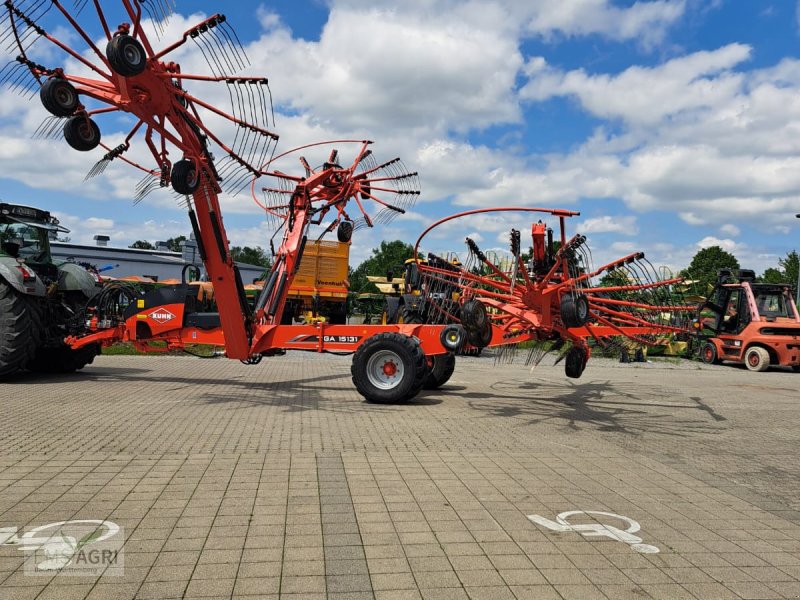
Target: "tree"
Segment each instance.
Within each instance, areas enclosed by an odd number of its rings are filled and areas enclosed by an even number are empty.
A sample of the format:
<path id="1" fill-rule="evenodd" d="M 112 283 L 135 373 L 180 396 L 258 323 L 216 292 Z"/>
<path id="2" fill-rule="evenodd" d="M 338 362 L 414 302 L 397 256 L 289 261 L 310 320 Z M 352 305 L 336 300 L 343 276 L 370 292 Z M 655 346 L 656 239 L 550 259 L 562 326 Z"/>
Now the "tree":
<path id="1" fill-rule="evenodd" d="M 777 284 L 784 283 L 786 279 L 784 272 L 777 268 L 771 267 L 766 269 L 761 277 L 759 277 L 759 281 L 764 283 L 768 283 Z"/>
<path id="2" fill-rule="evenodd" d="M 399 277 L 402 266 L 406 260 L 413 257 L 413 246 L 400 240 L 390 241 L 382 241 L 379 248 L 372 248 L 372 255 L 354 270 L 350 279 L 352 291 L 357 293 L 370 292 L 374 293 L 378 291 L 376 287 L 367 280 L 367 275 L 386 276 L 388 270 L 393 270 Z"/>
<path id="3" fill-rule="evenodd" d="M 791 250 L 784 259 L 779 259 L 779 263 L 784 275 L 784 282 L 792 284 L 796 295 L 797 293 L 798 272 L 800 268 L 800 256 L 796 250 Z"/>
<path id="4" fill-rule="evenodd" d="M 181 252 L 182 248 L 180 243 L 187 240 L 186 236 L 181 235 L 176 237 L 168 239 L 165 243 L 169 250 L 175 252 Z"/>
<path id="5" fill-rule="evenodd" d="M 696 253 L 688 267 L 680 272 L 680 276 L 690 280 L 697 281 L 695 288 L 699 294 L 706 295 L 715 284 L 718 277 L 717 273 L 719 269 L 739 270 L 740 266 L 735 256 L 718 246 L 711 246 L 702 249 Z"/>
<path id="6" fill-rule="evenodd" d="M 136 249 L 143 249 L 152 250 L 156 248 L 149 242 L 145 240 L 138 240 L 129 246 L 129 248 Z"/>
<path id="7" fill-rule="evenodd" d="M 253 247 L 245 246 L 243 247 L 235 246 L 231 248 L 231 255 L 234 261 L 265 267 L 269 267 L 271 263 L 270 258 L 262 247 L 258 246 Z"/>

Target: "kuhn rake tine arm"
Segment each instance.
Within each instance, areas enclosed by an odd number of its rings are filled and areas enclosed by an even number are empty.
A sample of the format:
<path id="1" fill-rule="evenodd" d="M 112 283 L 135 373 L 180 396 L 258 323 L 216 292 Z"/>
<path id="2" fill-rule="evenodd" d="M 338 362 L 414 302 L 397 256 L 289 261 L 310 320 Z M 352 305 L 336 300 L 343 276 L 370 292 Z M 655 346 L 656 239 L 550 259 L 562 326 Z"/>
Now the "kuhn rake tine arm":
<path id="1" fill-rule="evenodd" d="M 93 40 L 75 20 L 71 15 L 62 5 L 58 0 L 51 0 L 52 4 L 57 8 L 68 21 L 92 51 L 103 63 L 106 67 L 110 69 L 107 57 L 95 44 Z M 108 39 L 112 36 L 109 31 L 103 13 L 97 4 L 99 18 Z"/>

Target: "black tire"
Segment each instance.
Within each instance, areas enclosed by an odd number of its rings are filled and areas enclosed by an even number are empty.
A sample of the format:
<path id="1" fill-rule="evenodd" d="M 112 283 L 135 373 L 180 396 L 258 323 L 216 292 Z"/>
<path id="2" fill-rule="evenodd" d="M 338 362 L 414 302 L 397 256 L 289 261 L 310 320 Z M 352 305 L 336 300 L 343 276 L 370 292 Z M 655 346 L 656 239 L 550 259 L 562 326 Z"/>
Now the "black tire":
<path id="1" fill-rule="evenodd" d="M 461 308 L 460 320 L 463 326 L 470 332 L 484 332 L 489 321 L 488 315 L 485 306 L 478 300 L 468 300 Z"/>
<path id="2" fill-rule="evenodd" d="M 425 321 L 423 317 L 420 313 L 413 309 L 405 306 L 402 306 L 401 321 L 398 321 L 404 324 L 424 324 Z"/>
<path id="3" fill-rule="evenodd" d="M 440 334 L 440 342 L 444 348 L 451 352 L 460 352 L 466 340 L 467 335 L 465 329 L 460 324 L 449 324 L 443 328 Z"/>
<path id="4" fill-rule="evenodd" d="M 452 352 L 447 354 L 435 355 L 431 357 L 433 363 L 426 376 L 423 386 L 424 389 L 429 390 L 437 389 L 446 383 L 451 377 L 454 371 L 456 362 L 455 356 Z"/>
<path id="5" fill-rule="evenodd" d="M 565 373 L 568 378 L 580 378 L 586 366 L 587 358 L 585 351 L 582 348 L 574 347 L 568 350 L 565 359 Z"/>
<path id="6" fill-rule="evenodd" d="M 33 359 L 28 363 L 27 368 L 32 371 L 39 373 L 60 374 L 72 373 L 83 368 L 94 361 L 95 357 L 100 354 L 100 345 L 93 344 L 76 350 L 64 345 L 54 348 L 43 348 L 37 351 Z"/>
<path id="7" fill-rule="evenodd" d="M 580 327 L 586 324 L 590 317 L 589 304 L 585 295 L 567 293 L 562 296 L 560 303 L 560 313 L 563 322 L 566 328 Z"/>
<path id="8" fill-rule="evenodd" d="M 350 221 L 341 221 L 338 226 L 337 231 L 337 237 L 338 241 L 342 243 L 346 243 L 350 241 L 352 237 L 353 231 L 353 223 Z"/>
<path id="9" fill-rule="evenodd" d="M 720 362 L 718 356 L 715 344 L 711 342 L 705 342 L 701 347 L 699 351 L 700 358 L 704 363 L 709 364 L 717 364 Z"/>
<path id="10" fill-rule="evenodd" d="M 800 372 L 800 365 L 792 365 L 791 367 L 792 371 L 796 372 Z"/>
<path id="11" fill-rule="evenodd" d="M 56 117 L 66 117 L 74 114 L 80 104 L 78 92 L 70 82 L 64 79 L 52 77 L 45 81 L 40 90 L 40 99 L 46 110 Z"/>
<path id="12" fill-rule="evenodd" d="M 367 339 L 355 352 L 351 369 L 352 380 L 357 390 L 368 402 L 385 403 L 404 402 L 416 396 L 422 388 L 427 374 L 426 360 L 418 341 L 412 337 L 393 332 L 377 334 Z"/>
<path id="13" fill-rule="evenodd" d="M 493 334 L 493 330 L 489 321 L 487 319 L 486 325 L 482 331 L 467 330 L 467 337 L 469 344 L 477 348 L 481 349 L 487 346 L 491 341 Z"/>
<path id="14" fill-rule="evenodd" d="M 24 368 L 35 353 L 38 330 L 34 322 L 35 318 L 34 313 L 30 308 L 28 299 L 5 282 L 0 279 L 0 380 Z"/>
<path id="15" fill-rule="evenodd" d="M 125 77 L 132 77 L 140 74 L 145 70 L 147 63 L 147 55 L 142 45 L 132 36 L 123 34 L 113 37 L 108 43 L 106 47 L 106 55 L 113 70 L 118 74 Z"/>
<path id="16" fill-rule="evenodd" d="M 193 160 L 183 159 L 174 164 L 172 168 L 171 179 L 171 183 L 174 190 L 178 193 L 184 195 L 191 195 L 199 187 L 200 181 L 199 173 Z"/>
<path id="17" fill-rule="evenodd" d="M 77 115 L 70 118 L 65 122 L 63 130 L 64 136 L 67 142 L 73 149 L 84 152 L 93 150 L 100 144 L 101 138 L 101 133 L 99 128 L 95 122 L 90 118 L 83 115 Z"/>

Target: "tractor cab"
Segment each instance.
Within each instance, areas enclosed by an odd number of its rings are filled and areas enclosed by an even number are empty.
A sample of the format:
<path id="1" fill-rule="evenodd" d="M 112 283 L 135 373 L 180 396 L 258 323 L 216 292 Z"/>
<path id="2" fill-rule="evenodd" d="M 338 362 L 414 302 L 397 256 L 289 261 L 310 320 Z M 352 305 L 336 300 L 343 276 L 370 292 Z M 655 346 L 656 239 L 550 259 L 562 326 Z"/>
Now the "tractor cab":
<path id="1" fill-rule="evenodd" d="M 59 225 L 59 221 L 48 212 L 39 209 L 18 205 L 0 203 L 0 256 L 13 258 L 28 264 L 33 268 L 37 265 L 48 265 L 52 263 L 49 240 L 50 236 L 62 232 L 68 234 L 68 230 Z"/>

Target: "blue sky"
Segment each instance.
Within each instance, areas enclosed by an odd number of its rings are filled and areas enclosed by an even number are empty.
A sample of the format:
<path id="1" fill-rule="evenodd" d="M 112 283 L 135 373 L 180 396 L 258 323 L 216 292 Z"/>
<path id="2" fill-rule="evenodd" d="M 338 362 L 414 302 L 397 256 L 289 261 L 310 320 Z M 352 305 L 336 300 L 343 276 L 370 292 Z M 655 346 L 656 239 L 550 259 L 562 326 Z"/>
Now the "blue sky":
<path id="1" fill-rule="evenodd" d="M 357 265 L 382 238 L 413 241 L 429 222 L 453 212 L 484 206 L 522 205 L 568 208 L 583 213 L 570 223 L 570 231 L 585 233 L 597 262 L 642 249 L 655 264 L 683 268 L 699 248 L 717 244 L 734 253 L 743 265 L 762 271 L 800 244 L 800 132 L 800 77 L 798 7 L 794 1 L 682 0 L 623 1 L 601 0 L 408 0 L 399 4 L 348 0 L 221 3 L 177 0 L 164 42 L 206 15 L 224 11 L 247 49 L 252 64 L 244 73 L 268 76 L 275 104 L 279 152 L 307 142 L 346 137 L 373 139 L 378 158 L 401 156 L 410 169 L 419 171 L 422 193 L 413 211 L 387 227 L 356 233 L 352 260 Z M 83 176 L 103 152 L 90 156 L 71 151 L 62 140 L 32 141 L 29 135 L 46 114 L 35 98 L 29 103 L 3 90 L 0 108 L 0 153 L 3 200 L 41 206 L 58 214 L 76 241 L 87 242 L 98 232 L 112 236 L 112 245 L 126 245 L 137 239 L 159 240 L 190 231 L 185 213 L 168 193 L 154 194 L 136 206 L 132 200 L 137 174 L 123 164 L 112 164 L 102 176 L 83 184 Z M 465 233 L 487 248 L 503 246 L 510 225 L 527 231 L 528 222 L 474 218 L 450 227 L 428 241 L 427 250 L 462 250 Z M 226 226 L 233 244 L 267 246 L 270 230 L 247 192 L 223 199 Z M 119 138 L 125 127 L 118 118 L 101 122 L 105 140 Z M 180 54 L 185 71 L 207 72 L 196 54 Z M 39 41 L 36 52 L 53 67 L 63 59 Z M 65 32 L 51 14 L 43 21 L 50 31 Z M 88 10 L 80 17 L 97 35 Z M 209 90 L 211 101 L 225 99 Z"/>

